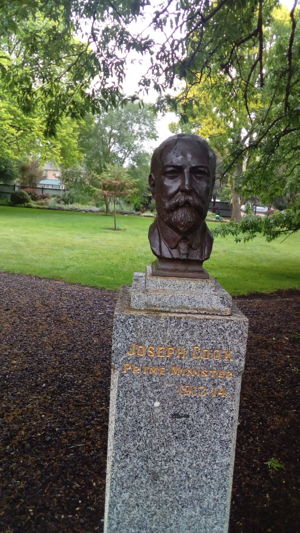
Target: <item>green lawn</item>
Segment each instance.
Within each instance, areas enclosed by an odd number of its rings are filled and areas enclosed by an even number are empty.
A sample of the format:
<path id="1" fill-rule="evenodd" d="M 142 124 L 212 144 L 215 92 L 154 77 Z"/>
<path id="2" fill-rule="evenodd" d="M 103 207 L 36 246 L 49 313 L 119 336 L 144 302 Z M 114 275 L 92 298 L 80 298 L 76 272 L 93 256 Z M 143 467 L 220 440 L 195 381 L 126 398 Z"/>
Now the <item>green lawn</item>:
<path id="1" fill-rule="evenodd" d="M 152 219 L 128 216 L 118 216 L 118 225 L 123 229 L 117 232 L 109 230 L 113 225 L 112 217 L 96 214 L 5 207 L 0 205 L 0 271 L 30 274 L 98 287 L 116 289 L 122 285 L 131 283 L 133 272 L 145 270 L 145 266 L 154 259 L 148 244 L 147 231 Z M 269 243 L 260 238 L 245 244 L 237 244 L 230 238 L 216 238 L 211 259 L 205 265 L 209 272 L 232 294 L 244 294 L 252 292 L 270 292 L 277 289 L 299 288 L 300 235 L 296 234 L 283 241 L 282 239 Z"/>

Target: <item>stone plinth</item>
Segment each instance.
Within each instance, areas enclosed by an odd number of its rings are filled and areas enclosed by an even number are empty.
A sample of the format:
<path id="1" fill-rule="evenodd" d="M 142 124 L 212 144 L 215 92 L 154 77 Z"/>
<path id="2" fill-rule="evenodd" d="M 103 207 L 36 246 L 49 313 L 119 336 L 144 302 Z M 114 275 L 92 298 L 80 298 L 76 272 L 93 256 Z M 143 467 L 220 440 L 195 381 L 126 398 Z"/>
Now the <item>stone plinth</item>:
<path id="1" fill-rule="evenodd" d="M 145 289 L 145 277 L 135 276 L 134 288 L 121 290 L 115 314 L 113 344 L 105 522 L 105 533 L 227 533 L 228 526 L 241 379 L 244 366 L 247 335 L 247 319 L 234 307 L 230 307 L 231 315 L 212 314 L 217 297 L 218 287 L 212 280 L 179 280 L 174 289 L 174 279 L 165 278 L 168 282 L 158 289 L 157 280 L 150 279 Z M 178 305 L 177 295 L 184 294 L 183 286 L 192 304 L 192 313 L 165 311 L 164 291 L 177 292 L 173 304 Z M 145 291 L 162 291 L 160 310 L 138 308 L 136 295 Z M 201 286 L 205 295 L 205 315 L 194 311 L 195 293 Z M 213 307 L 209 306 L 209 290 L 213 292 Z M 226 292 L 220 289 L 219 302 Z"/>
<path id="2" fill-rule="evenodd" d="M 227 293 L 215 279 L 210 276 L 209 279 L 170 278 L 155 276 L 152 275 L 150 266 L 148 266 L 145 274 L 139 273 L 135 273 L 131 290 L 130 306 L 135 309 L 143 309 L 185 313 L 213 314 L 226 315 L 231 315 L 232 300 L 231 296 Z"/>

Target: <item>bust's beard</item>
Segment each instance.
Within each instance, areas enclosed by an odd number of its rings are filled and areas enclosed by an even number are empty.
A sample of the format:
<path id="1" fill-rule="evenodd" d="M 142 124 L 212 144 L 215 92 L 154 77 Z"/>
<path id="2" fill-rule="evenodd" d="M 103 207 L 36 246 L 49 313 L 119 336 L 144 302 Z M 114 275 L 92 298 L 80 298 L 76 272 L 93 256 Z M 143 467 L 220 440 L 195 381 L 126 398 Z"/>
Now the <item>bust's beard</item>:
<path id="1" fill-rule="evenodd" d="M 200 214 L 197 210 L 192 207 L 188 206 L 183 206 L 171 211 L 165 213 L 163 219 L 166 224 L 171 227 L 180 234 L 184 234 L 195 231 L 202 224 L 203 220 Z"/>

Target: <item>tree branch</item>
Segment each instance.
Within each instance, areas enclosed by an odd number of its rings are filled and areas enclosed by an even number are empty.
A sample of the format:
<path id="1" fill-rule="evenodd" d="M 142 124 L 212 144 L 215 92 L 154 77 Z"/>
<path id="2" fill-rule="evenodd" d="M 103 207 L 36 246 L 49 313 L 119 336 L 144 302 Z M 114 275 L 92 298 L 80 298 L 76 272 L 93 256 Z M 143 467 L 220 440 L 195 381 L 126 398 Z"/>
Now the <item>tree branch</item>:
<path id="1" fill-rule="evenodd" d="M 263 14 L 262 10 L 263 6 L 263 0 L 259 0 L 259 4 L 258 21 L 257 26 L 259 38 L 259 44 L 258 59 L 260 67 L 260 87 L 263 87 L 264 83 L 263 66 L 263 47 L 264 43 L 263 28 Z"/>
<path id="2" fill-rule="evenodd" d="M 253 73 L 260 60 L 259 55 L 258 56 L 255 60 L 250 69 L 247 79 L 245 83 L 245 88 L 243 94 L 248 117 L 251 123 L 252 123 L 252 119 L 249 108 L 248 103 L 248 92 L 251 79 Z"/>
<path id="3" fill-rule="evenodd" d="M 219 10 L 226 4 L 230 1 L 228 0 L 221 0 L 211 12 L 205 17 L 202 14 L 200 10 L 194 14 L 191 18 L 192 21 L 195 17 L 195 16 L 200 15 L 202 24 L 206 24 L 210 19 L 214 17 Z"/>
<path id="4" fill-rule="evenodd" d="M 256 138 L 253 142 L 248 145 L 250 146 L 244 146 L 245 141 L 251 136 L 252 132 L 251 130 L 247 133 L 241 141 L 241 143 L 244 147 L 238 151 L 237 155 L 233 158 L 231 162 L 228 164 L 223 173 L 224 175 L 232 168 L 235 163 L 245 152 L 249 151 L 254 148 L 256 148 L 269 132 L 279 121 L 284 119 L 286 115 L 281 115 L 272 121 L 261 135 L 260 137 Z"/>
<path id="5" fill-rule="evenodd" d="M 238 47 L 245 43 L 252 38 L 257 36 L 258 32 L 258 28 L 256 27 L 252 32 L 243 38 L 237 41 L 235 41 L 231 50 L 229 56 L 227 60 L 221 67 L 225 69 L 225 73 L 229 67 L 230 66 L 233 55 Z"/>
<path id="6" fill-rule="evenodd" d="M 287 54 L 288 68 L 287 77 L 287 81 L 285 94 L 284 109 L 287 114 L 289 107 L 289 99 L 291 88 L 291 81 L 293 72 L 292 71 L 293 49 L 294 40 L 295 36 L 296 24 L 295 16 L 294 15 L 297 4 L 297 0 L 294 0 L 294 4 L 292 9 L 290 13 L 291 23 L 292 24 Z"/>

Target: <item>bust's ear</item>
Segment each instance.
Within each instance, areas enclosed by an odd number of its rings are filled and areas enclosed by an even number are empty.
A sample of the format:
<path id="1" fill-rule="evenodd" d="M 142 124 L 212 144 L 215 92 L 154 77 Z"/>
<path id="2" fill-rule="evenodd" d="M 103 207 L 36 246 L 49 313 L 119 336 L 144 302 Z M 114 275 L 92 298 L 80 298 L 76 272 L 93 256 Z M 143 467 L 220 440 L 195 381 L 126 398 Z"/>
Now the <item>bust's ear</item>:
<path id="1" fill-rule="evenodd" d="M 153 175 L 154 174 L 150 174 L 148 179 L 149 183 L 150 190 L 153 196 L 154 196 L 155 190 L 155 179 Z"/>

